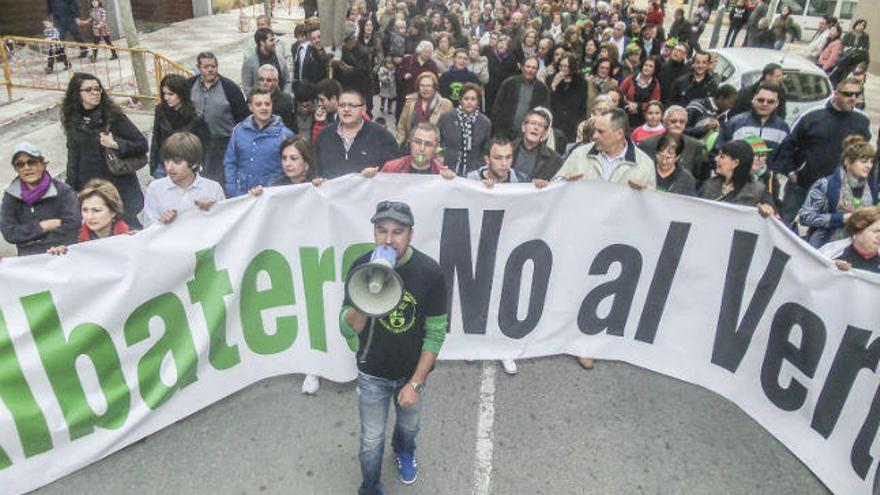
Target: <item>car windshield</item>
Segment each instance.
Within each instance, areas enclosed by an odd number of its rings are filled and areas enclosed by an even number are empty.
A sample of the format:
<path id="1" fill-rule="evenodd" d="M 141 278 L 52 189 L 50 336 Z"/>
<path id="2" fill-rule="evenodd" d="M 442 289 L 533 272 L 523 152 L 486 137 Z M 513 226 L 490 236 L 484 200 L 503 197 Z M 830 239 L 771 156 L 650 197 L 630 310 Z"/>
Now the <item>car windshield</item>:
<path id="1" fill-rule="evenodd" d="M 818 74 L 810 74 L 793 71 L 785 71 L 783 77 L 783 86 L 786 93 L 786 100 L 789 102 L 804 102 L 822 100 L 828 97 L 831 93 L 831 88 L 829 83 L 826 78 Z M 756 83 L 761 77 L 761 71 L 755 71 L 743 74 L 742 79 L 742 87 L 749 87 Z"/>

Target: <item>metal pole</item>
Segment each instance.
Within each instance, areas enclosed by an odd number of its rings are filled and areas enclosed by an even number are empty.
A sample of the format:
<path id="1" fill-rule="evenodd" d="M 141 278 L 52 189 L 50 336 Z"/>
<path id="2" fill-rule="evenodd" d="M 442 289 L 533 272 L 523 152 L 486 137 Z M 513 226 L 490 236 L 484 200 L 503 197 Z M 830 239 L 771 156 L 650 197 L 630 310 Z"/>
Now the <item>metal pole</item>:
<path id="1" fill-rule="evenodd" d="M 132 65 L 134 72 L 139 94 L 146 95 L 152 95 L 151 87 L 148 73 L 145 61 L 144 52 L 139 50 L 131 50 L 131 55 Z M 120 17 L 125 37 L 129 48 L 136 48 L 139 43 L 137 36 L 137 32 L 133 17 L 130 0 L 118 0 L 118 5 Z"/>
<path id="2" fill-rule="evenodd" d="M 778 4 L 780 0 L 771 0 L 770 3 L 767 13 L 766 17 L 767 19 L 771 26 L 772 24 L 773 17 L 777 9 Z"/>
<path id="3" fill-rule="evenodd" d="M 716 13 L 715 23 L 714 23 L 712 35 L 709 47 L 713 49 L 717 47 L 720 37 L 720 32 L 725 11 L 724 5 L 721 5 Z"/>
<path id="4" fill-rule="evenodd" d="M 271 26 L 272 20 L 272 1 L 274 0 L 263 0 L 264 12 L 264 13 L 268 18 L 268 20 Z"/>
<path id="5" fill-rule="evenodd" d="M 9 65 L 9 59 L 7 51 L 6 39 L 0 37 L 0 43 L 2 43 L 2 46 L 0 46 L 0 57 L 2 57 L 2 65 L 7 88 L 8 97 L 11 102 L 12 100 L 12 86 L 11 71 Z"/>

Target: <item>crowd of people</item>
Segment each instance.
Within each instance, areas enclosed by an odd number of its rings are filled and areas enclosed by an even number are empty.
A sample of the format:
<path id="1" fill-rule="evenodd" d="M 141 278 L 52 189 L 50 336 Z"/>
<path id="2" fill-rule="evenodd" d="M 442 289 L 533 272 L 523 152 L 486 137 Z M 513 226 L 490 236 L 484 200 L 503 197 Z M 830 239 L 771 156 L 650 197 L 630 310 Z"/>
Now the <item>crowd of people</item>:
<path id="1" fill-rule="evenodd" d="M 739 89 L 719 83 L 714 57 L 699 46 L 711 6 L 699 0 L 691 20 L 679 8 L 666 29 L 664 2 L 653 0 L 641 11 L 627 1 L 476 1 L 405 0 L 397 3 L 353 0 L 336 47 L 322 45 L 320 22 L 313 17 L 298 25 L 291 41 L 275 34 L 264 16 L 245 52 L 240 85 L 221 74 L 217 57 L 209 51 L 197 55 L 198 74 L 190 79 L 170 74 L 163 79 L 150 142 L 132 123 L 95 76 L 78 72 L 71 78 L 61 110 L 68 150 L 64 183 L 47 172 L 47 158 L 38 146 L 23 142 L 14 151 L 11 162 L 18 176 L 4 193 L 0 231 L 22 254 L 64 254 L 68 245 L 169 223 L 187 210 L 206 210 L 228 197 L 262 194 L 265 187 L 325 181 L 348 174 L 413 173 L 482 181 L 488 188 L 507 183 L 530 183 L 541 189 L 551 181 L 599 181 L 753 207 L 763 216 L 777 216 L 812 245 L 839 260 L 839 267 L 880 271 L 877 154 L 870 142 L 869 120 L 861 110 L 869 43 L 865 20 L 855 20 L 848 34 L 834 18 L 825 18 L 810 43 L 811 55 L 835 82 L 829 101 L 802 114 L 791 128 L 785 119 L 786 91 L 782 66 L 768 63 L 755 85 Z M 777 48 L 804 35 L 785 5 L 772 23 L 767 19 L 767 1 L 731 3 L 726 45 L 733 45 L 744 28 L 746 46 Z M 153 179 L 144 193 L 136 172 L 146 165 Z M 317 392 L 318 378 L 309 376 L 302 391 Z M 516 362 L 504 361 L 504 371 L 516 374 Z M 582 356 L 579 364 L 590 369 L 593 360 Z"/>

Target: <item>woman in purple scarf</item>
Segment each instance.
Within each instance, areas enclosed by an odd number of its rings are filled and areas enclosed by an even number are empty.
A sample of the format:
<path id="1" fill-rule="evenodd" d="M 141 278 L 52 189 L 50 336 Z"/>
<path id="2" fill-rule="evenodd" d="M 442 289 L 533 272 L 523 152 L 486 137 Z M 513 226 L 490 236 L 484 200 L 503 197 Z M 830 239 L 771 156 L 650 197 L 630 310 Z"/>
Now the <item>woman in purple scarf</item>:
<path id="1" fill-rule="evenodd" d="M 15 149 L 12 156 L 12 164 L 18 176 L 5 191 L 2 202 L 2 213 L 0 219 L 0 231 L 7 242 L 16 245 L 19 256 L 46 253 L 49 248 L 74 243 L 81 224 L 80 211 L 76 195 L 72 189 L 63 182 L 53 179 L 47 170 L 47 163 L 40 149 L 31 143 L 20 143 Z"/>

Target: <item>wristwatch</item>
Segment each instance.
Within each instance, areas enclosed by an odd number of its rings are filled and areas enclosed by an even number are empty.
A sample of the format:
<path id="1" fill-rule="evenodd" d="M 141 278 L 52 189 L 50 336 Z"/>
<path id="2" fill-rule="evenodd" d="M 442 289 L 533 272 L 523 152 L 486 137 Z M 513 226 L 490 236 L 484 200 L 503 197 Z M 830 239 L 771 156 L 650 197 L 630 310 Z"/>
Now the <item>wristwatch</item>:
<path id="1" fill-rule="evenodd" d="M 411 381 L 410 384 L 414 390 L 420 394 L 422 393 L 425 387 L 425 383 L 418 383 L 414 381 Z"/>

